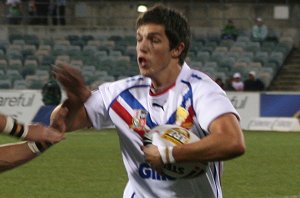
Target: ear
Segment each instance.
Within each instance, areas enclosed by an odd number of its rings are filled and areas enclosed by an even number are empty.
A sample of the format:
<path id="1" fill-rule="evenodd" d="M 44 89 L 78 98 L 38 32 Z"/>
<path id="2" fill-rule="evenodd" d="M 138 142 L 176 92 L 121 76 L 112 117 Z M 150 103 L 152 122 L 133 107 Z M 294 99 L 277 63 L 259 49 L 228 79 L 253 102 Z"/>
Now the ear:
<path id="1" fill-rule="evenodd" d="M 172 49 L 171 54 L 173 58 L 178 58 L 181 54 L 185 47 L 185 44 L 182 42 L 180 42 L 178 46 L 176 48 Z"/>

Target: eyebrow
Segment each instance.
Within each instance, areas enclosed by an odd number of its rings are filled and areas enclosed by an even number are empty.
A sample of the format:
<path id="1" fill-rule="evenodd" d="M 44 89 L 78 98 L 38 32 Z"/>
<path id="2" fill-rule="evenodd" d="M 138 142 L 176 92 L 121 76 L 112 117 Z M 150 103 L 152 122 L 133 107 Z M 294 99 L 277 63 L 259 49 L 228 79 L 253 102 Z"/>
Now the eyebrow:
<path id="1" fill-rule="evenodd" d="M 147 38 L 149 36 L 164 36 L 159 32 L 151 32 L 147 34 Z M 137 35 L 141 35 L 141 33 L 137 32 Z"/>
<path id="2" fill-rule="evenodd" d="M 151 36 L 155 36 L 158 35 L 158 36 L 162 36 L 162 34 L 158 32 L 151 32 L 147 35 Z"/>

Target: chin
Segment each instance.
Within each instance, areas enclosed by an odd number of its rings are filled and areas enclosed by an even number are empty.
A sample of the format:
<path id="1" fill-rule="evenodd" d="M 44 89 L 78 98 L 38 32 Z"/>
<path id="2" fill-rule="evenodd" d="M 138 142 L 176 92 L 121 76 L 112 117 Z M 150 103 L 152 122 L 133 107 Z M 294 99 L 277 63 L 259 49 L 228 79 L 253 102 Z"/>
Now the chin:
<path id="1" fill-rule="evenodd" d="M 143 73 L 140 73 L 140 75 L 143 75 L 141 76 L 151 78 L 151 76 Z"/>
<path id="2" fill-rule="evenodd" d="M 140 75 L 147 77 L 150 77 L 150 75 L 149 71 L 141 69 L 140 70 Z"/>

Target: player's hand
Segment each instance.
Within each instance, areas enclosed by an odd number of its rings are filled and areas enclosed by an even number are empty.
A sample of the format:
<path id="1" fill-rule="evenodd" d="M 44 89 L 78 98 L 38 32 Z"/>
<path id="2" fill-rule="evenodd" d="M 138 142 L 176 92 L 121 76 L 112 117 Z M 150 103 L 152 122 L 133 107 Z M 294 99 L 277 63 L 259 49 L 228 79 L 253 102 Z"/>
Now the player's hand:
<path id="1" fill-rule="evenodd" d="M 64 88 L 69 99 L 70 99 L 74 102 L 84 103 L 89 97 L 91 94 L 91 92 L 85 83 L 85 81 L 80 71 L 76 68 L 72 67 L 65 63 L 60 62 L 53 66 L 53 73 L 55 77 L 61 84 Z"/>
<path id="2" fill-rule="evenodd" d="M 26 140 L 42 142 L 49 142 L 53 144 L 58 142 L 64 139 L 64 133 L 61 133 L 55 129 L 51 127 L 47 127 L 41 124 L 32 124 L 28 126 L 29 128 L 27 136 L 25 138 Z"/>
<path id="3" fill-rule="evenodd" d="M 60 105 L 56 107 L 51 114 L 50 121 L 50 126 L 62 132 L 65 132 L 67 128 L 67 124 L 66 117 L 69 111 L 68 112 L 68 108 L 63 106 L 64 105 Z"/>
<path id="4" fill-rule="evenodd" d="M 152 144 L 148 144 L 147 146 L 142 146 L 142 150 L 144 153 L 145 161 L 153 168 L 159 173 L 162 173 L 162 169 L 164 165 L 159 152 L 157 146 L 156 146 Z"/>

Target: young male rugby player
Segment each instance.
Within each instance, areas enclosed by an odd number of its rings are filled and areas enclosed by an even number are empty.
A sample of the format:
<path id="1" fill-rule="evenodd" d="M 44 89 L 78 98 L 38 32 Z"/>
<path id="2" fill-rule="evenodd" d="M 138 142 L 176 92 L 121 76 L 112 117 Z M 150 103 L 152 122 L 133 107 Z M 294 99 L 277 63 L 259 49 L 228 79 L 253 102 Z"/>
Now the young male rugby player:
<path id="1" fill-rule="evenodd" d="M 239 124 L 240 117 L 223 90 L 211 79 L 203 73 L 190 68 L 185 59 L 189 48 L 191 36 L 189 26 L 184 16 L 177 11 L 157 4 L 137 19 L 136 43 L 137 59 L 140 75 L 117 81 L 103 84 L 92 92 L 85 86 L 84 81 L 78 70 L 65 64 L 58 64 L 54 71 L 57 79 L 63 86 L 69 98 L 60 106 L 69 110 L 64 123 L 57 125 L 70 131 L 88 127 L 93 127 L 99 129 L 114 124 L 118 132 L 123 161 L 128 175 L 128 182 L 123 194 L 123 198 L 160 197 L 185 198 L 189 197 L 210 198 L 222 198 L 220 179 L 222 172 L 222 161 L 234 158 L 241 155 L 245 152 L 245 146 L 243 134 Z M 174 147 L 166 150 L 153 145 L 143 146 L 143 136 L 150 129 L 158 125 L 177 124 L 190 130 L 201 139 L 197 142 Z M 158 173 L 164 164 L 189 161 L 211 162 L 208 171 L 201 176 L 191 179 L 170 179 Z M 184 119 L 175 117 L 178 110 L 184 112 Z M 60 112 L 59 107 L 54 112 Z"/>

